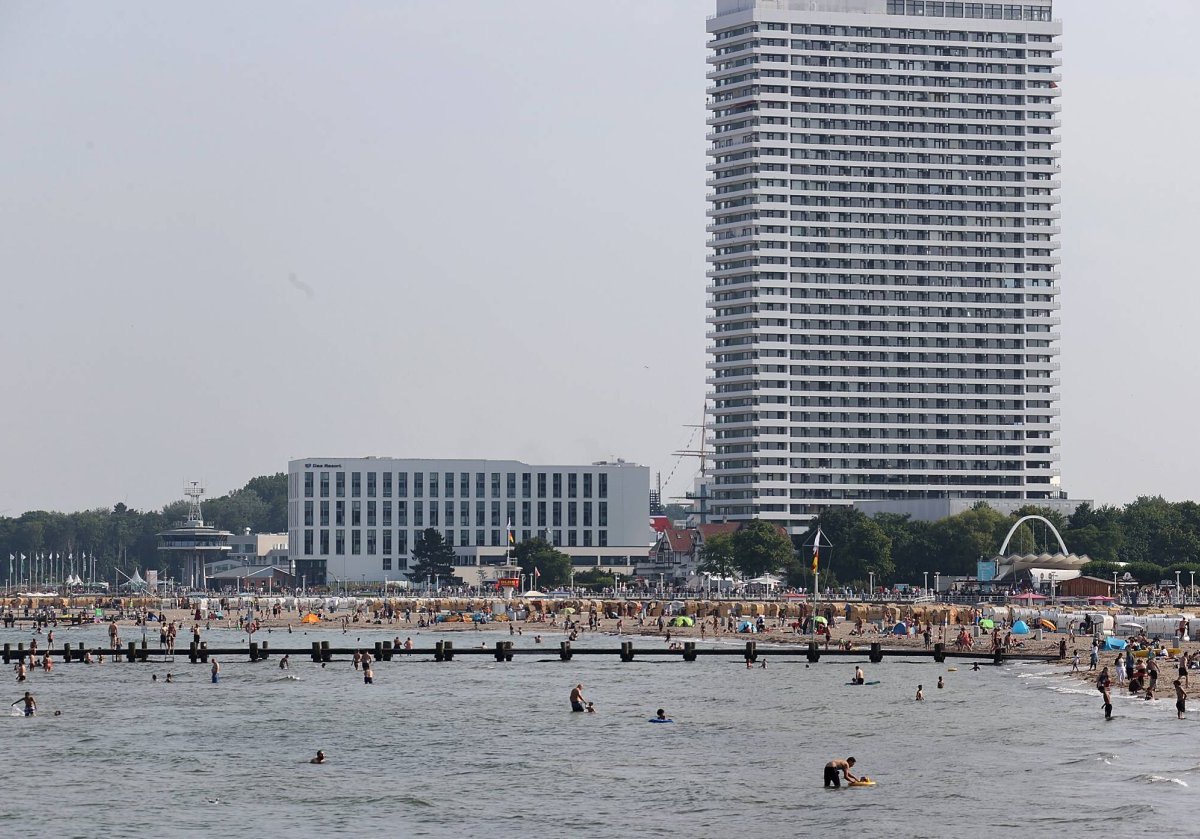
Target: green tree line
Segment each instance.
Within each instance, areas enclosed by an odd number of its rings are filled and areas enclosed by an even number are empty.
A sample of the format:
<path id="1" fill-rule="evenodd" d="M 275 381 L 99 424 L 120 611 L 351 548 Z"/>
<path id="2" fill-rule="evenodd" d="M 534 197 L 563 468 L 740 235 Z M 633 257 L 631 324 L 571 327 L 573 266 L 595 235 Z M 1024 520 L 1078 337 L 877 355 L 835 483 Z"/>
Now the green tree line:
<path id="1" fill-rule="evenodd" d="M 178 501 L 152 511 L 138 511 L 118 502 L 110 509 L 101 508 L 76 512 L 29 511 L 18 517 L 0 517 L 0 578 L 9 579 L 10 567 L 9 556 L 61 554 L 63 574 L 72 572 L 68 557 L 75 556 L 74 572 L 86 578 L 89 571 L 83 567 L 82 556 L 95 557 L 96 579 L 111 581 L 117 568 L 126 573 L 155 569 L 168 574 L 174 573 L 167 557 L 157 551 L 157 533 L 181 523 L 187 516 L 188 502 Z M 255 532 L 287 532 L 287 474 L 254 477 L 242 488 L 225 495 L 204 500 L 201 506 L 205 523 L 237 533 L 248 527 Z M 14 561 L 11 580 L 18 577 L 17 565 Z"/>

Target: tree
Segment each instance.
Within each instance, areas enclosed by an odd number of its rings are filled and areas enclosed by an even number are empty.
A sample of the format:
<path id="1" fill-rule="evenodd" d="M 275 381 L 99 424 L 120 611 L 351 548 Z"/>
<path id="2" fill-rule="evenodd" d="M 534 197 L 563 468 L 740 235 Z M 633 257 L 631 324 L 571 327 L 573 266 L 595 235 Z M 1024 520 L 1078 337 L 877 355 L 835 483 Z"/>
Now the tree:
<path id="1" fill-rule="evenodd" d="M 414 562 L 408 573 L 410 578 L 418 582 L 427 579 L 438 578 L 445 581 L 453 576 L 453 567 L 456 563 L 456 556 L 451 546 L 447 544 L 442 534 L 434 528 L 428 528 L 421 532 L 412 551 Z"/>
<path id="2" fill-rule="evenodd" d="M 614 587 L 615 583 L 615 578 L 613 574 L 598 568 L 593 568 L 575 574 L 574 583 L 576 587 L 589 589 L 594 591 Z"/>
<path id="3" fill-rule="evenodd" d="M 698 570 L 720 578 L 732 578 L 738 567 L 736 562 L 732 534 L 718 533 L 705 540 L 701 549 Z"/>
<path id="4" fill-rule="evenodd" d="M 570 579 L 572 564 L 570 557 L 557 549 L 542 537 L 536 537 L 521 542 L 513 548 L 514 561 L 529 575 L 535 586 L 554 588 L 567 585 Z"/>
<path id="5" fill-rule="evenodd" d="M 785 569 L 793 561 L 794 549 L 790 538 L 775 525 L 767 521 L 754 519 L 734 533 L 732 541 L 735 562 L 742 575 L 747 578 L 757 577 L 769 572 Z"/>

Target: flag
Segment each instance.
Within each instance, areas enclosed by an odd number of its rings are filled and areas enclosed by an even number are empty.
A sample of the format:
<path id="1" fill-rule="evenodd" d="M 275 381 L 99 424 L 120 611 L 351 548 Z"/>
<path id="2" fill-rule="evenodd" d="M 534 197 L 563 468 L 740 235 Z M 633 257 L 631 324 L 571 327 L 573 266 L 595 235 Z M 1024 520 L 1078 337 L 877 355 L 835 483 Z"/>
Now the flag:
<path id="1" fill-rule="evenodd" d="M 535 567 L 534 573 L 535 579 L 540 577 L 540 571 L 539 569 Z"/>
<path id="2" fill-rule="evenodd" d="M 819 552 L 821 536 L 821 530 L 819 525 L 818 530 L 815 537 L 813 545 L 812 572 L 814 575 L 818 572 L 819 564 Z"/>
<path id="3" fill-rule="evenodd" d="M 506 525 L 507 539 L 509 546 L 515 545 L 515 535 L 511 519 L 508 519 Z"/>

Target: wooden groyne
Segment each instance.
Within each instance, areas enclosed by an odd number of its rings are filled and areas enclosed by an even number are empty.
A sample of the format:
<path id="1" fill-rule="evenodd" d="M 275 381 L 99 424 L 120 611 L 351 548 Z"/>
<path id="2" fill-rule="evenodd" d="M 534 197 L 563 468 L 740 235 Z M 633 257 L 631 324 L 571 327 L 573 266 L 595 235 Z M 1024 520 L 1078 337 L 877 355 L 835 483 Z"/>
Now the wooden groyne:
<path id="1" fill-rule="evenodd" d="M 637 647 L 633 641 L 624 641 L 617 647 L 573 647 L 569 641 L 561 641 L 558 646 L 517 647 L 510 641 L 497 641 L 494 645 L 455 648 L 453 641 L 436 641 L 433 647 L 417 647 L 407 650 L 386 641 L 367 646 L 335 647 L 328 641 L 314 641 L 309 648 L 274 649 L 266 642 L 251 642 L 247 647 L 209 648 L 206 642 L 192 642 L 188 648 L 173 653 L 130 642 L 122 649 L 109 649 L 67 644 L 49 654 L 66 662 L 83 662 L 87 655 L 125 658 L 129 662 L 161 661 L 183 657 L 192 663 L 208 663 L 209 659 L 263 661 L 275 655 L 321 663 L 352 657 L 356 653 L 370 653 L 375 661 L 389 661 L 414 656 L 429 657 L 438 662 L 449 662 L 461 656 L 489 656 L 500 662 L 512 662 L 515 656 L 556 656 L 562 661 L 570 661 L 576 656 L 615 656 L 625 663 L 641 659 L 677 659 L 693 663 L 701 658 L 737 658 L 754 663 L 766 658 L 782 660 L 799 658 L 814 664 L 824 657 L 866 657 L 870 662 L 879 663 L 886 658 L 929 659 L 939 663 L 950 660 L 986 661 L 997 665 L 1013 661 L 1063 661 L 1063 656 L 999 651 L 950 651 L 940 642 L 930 649 L 903 647 L 884 648 L 879 642 L 853 649 L 824 649 L 815 641 L 806 645 L 759 647 L 756 641 L 747 641 L 743 647 L 698 648 L 693 641 L 682 642 L 681 648 Z M 46 650 L 31 651 L 21 644 L 4 643 L 1 655 L 5 664 L 44 655 Z"/>

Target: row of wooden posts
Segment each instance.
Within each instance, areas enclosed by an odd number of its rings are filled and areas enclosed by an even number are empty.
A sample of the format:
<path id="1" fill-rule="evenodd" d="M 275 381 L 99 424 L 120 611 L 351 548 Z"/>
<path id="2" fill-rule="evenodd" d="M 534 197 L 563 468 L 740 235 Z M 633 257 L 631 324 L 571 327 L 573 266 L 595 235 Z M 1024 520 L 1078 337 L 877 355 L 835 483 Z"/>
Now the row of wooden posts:
<path id="1" fill-rule="evenodd" d="M 943 643 L 935 643 L 932 650 L 905 648 L 884 649 L 881 643 L 873 642 L 867 650 L 822 650 L 816 641 L 804 646 L 759 648 L 756 641 L 747 641 L 744 647 L 697 648 L 694 641 L 683 642 L 680 650 L 636 648 L 633 641 L 623 641 L 618 649 L 589 647 L 573 648 L 569 641 L 561 641 L 557 651 L 560 660 L 569 661 L 576 655 L 619 655 L 622 662 L 633 662 L 637 656 L 676 657 L 691 662 L 701 657 L 740 657 L 752 663 L 764 656 L 780 658 L 802 655 L 809 663 L 817 663 L 822 656 L 867 656 L 870 662 L 879 663 L 886 657 L 911 658 L 930 657 L 936 662 L 944 662 L 947 658 L 985 660 L 998 664 L 1006 660 L 1053 661 L 1063 657 L 1054 655 L 1008 654 L 1001 650 L 990 652 L 964 652 L 948 651 Z M 455 648 L 452 641 L 436 641 L 434 647 L 408 650 L 395 646 L 389 641 L 375 642 L 373 647 L 333 648 L 329 641 L 313 641 L 310 649 L 271 650 L 266 642 L 250 642 L 248 648 L 210 649 L 206 641 L 191 642 L 187 651 L 187 659 L 193 663 L 208 663 L 210 657 L 234 658 L 248 655 L 250 662 L 265 660 L 273 653 L 299 657 L 308 655 L 313 662 L 332 662 L 335 656 L 351 656 L 356 652 L 370 652 L 377 661 L 391 661 L 393 657 L 413 655 L 432 656 L 436 662 L 450 662 L 458 655 L 490 655 L 498 662 L 512 662 L 514 655 L 546 655 L 545 647 L 514 647 L 513 641 L 497 641 L 493 647 Z M 62 649 L 54 653 L 66 662 L 83 662 L 87 653 L 125 657 L 128 662 L 149 662 L 151 653 L 166 655 L 162 650 L 152 651 L 144 640 L 139 644 L 130 641 L 123 651 L 64 644 Z M 10 643 L 3 643 L 2 656 L 5 664 L 29 658 L 34 654 L 19 642 L 14 649 Z"/>

